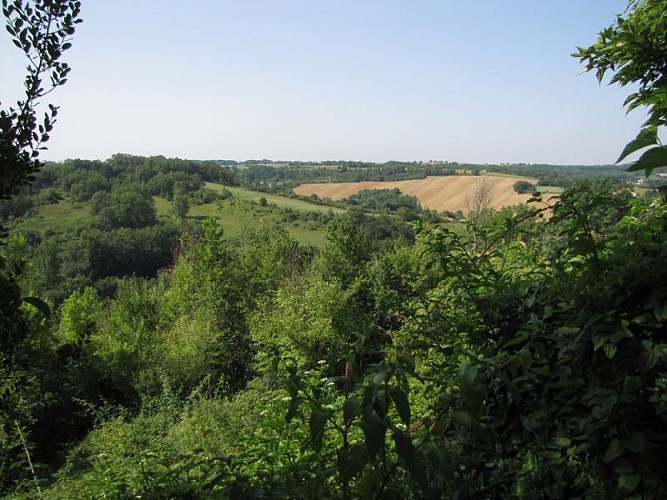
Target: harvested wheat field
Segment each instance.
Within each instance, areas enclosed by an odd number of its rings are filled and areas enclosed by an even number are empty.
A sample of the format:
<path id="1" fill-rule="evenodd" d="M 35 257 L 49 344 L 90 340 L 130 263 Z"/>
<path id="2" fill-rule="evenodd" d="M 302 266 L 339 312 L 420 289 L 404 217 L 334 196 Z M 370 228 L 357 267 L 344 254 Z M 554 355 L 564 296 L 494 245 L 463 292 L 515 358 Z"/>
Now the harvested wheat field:
<path id="1" fill-rule="evenodd" d="M 459 210 L 466 213 L 476 208 L 496 208 L 524 203 L 532 196 L 528 194 L 517 194 L 513 186 L 519 178 L 515 177 L 475 176 L 455 176 L 432 176 L 424 179 L 384 182 L 375 182 L 371 181 L 342 183 L 324 183 L 302 184 L 293 189 L 297 194 L 307 196 L 314 194 L 321 198 L 329 198 L 333 200 L 340 200 L 365 189 L 391 189 L 398 188 L 402 193 L 416 196 L 422 207 L 440 212 L 445 211 L 455 212 Z M 534 179 L 524 179 L 534 183 Z M 480 203 L 485 204 L 480 207 Z"/>

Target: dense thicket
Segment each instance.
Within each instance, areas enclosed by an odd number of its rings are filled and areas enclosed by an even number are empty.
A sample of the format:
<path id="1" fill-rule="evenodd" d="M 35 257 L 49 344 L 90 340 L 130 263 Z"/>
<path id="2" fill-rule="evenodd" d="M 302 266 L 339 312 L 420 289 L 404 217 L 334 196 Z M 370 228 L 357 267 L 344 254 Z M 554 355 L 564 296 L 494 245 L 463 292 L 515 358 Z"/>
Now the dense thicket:
<path id="1" fill-rule="evenodd" d="M 664 354 L 667 210 L 663 199 L 643 200 L 603 185 L 579 185 L 563 193 L 548 221 L 538 219 L 534 209 L 505 210 L 463 230 L 421 227 L 416 243 L 378 244 L 351 215 L 334 219 L 328 230 L 328 244 L 315 254 L 274 228 L 249 228 L 236 238 L 225 238 L 212 219 L 185 237 L 175 266 L 156 281 L 126 277 L 111 298 L 103 298 L 91 287 L 70 296 L 51 323 L 33 322 L 30 328 L 43 339 L 30 353 L 43 361 L 30 372 L 34 390 L 50 395 L 37 409 L 28 410 L 35 420 L 25 430 L 33 460 L 52 467 L 64 463 L 46 491 L 54 496 L 139 495 L 175 496 L 183 494 L 249 496 L 419 497 L 423 496 L 612 497 L 633 494 L 658 498 L 664 495 L 665 358 Z M 27 479 L 31 476 L 21 464 L 16 472 Z M 23 484 L 30 496 L 34 484 Z"/>

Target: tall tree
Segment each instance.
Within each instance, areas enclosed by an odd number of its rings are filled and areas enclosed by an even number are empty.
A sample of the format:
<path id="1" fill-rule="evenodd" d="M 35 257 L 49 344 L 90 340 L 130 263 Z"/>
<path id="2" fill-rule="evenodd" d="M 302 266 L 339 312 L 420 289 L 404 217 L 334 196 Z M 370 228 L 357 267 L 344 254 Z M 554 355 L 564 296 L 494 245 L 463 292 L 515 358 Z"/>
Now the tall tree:
<path id="1" fill-rule="evenodd" d="M 40 123 L 37 114 L 39 100 L 67 81 L 69 66 L 60 60 L 63 54 L 71 45 L 70 39 L 79 21 L 81 3 L 77 0 L 2 0 L 2 11 L 7 29 L 15 46 L 22 51 L 28 61 L 24 80 L 25 96 L 14 105 L 4 109 L 0 102 L 0 203 L 5 202 L 33 179 L 33 174 L 43 166 L 38 157 L 49 137 L 58 109 L 50 104 Z M 0 493 L 14 480 L 20 478 L 22 472 L 13 468 L 22 452 L 20 446 L 26 447 L 21 428 L 29 426 L 36 401 L 34 369 L 24 341 L 27 336 L 27 322 L 21 310 L 21 291 L 16 282 L 16 276 L 19 270 L 12 267 L 0 255 L 0 470 L 2 474 L 0 481 Z M 0 244 L 6 235 L 0 225 Z"/>

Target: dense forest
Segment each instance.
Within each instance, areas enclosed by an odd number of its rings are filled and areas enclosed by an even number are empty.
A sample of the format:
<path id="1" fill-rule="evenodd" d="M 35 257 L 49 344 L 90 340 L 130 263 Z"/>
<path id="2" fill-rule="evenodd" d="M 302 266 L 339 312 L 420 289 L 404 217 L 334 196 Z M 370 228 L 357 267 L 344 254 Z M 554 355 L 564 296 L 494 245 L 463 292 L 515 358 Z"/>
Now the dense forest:
<path id="1" fill-rule="evenodd" d="M 667 165 L 667 155 L 657 133 L 666 124 L 667 4 L 662 0 L 638 1 L 592 45 L 575 53 L 589 71 L 612 72 L 615 83 L 640 85 L 628 102 L 649 109 L 649 119 L 620 157 L 641 153 L 626 171 L 599 168 L 616 179 L 594 179 L 566 168 L 560 171 L 565 189 L 555 197 L 535 192 L 532 204 L 449 217 L 422 209 L 416 199 L 397 190 L 362 191 L 331 207 L 274 193 L 306 180 L 353 180 L 359 173 L 396 179 L 429 175 L 457 175 L 461 165 L 391 164 L 369 166 L 353 162 L 277 165 L 265 159 L 244 164 L 116 155 L 105 161 L 72 160 L 44 165 L 37 158 L 58 110 L 52 106 L 38 122 L 34 103 L 65 82 L 69 67 L 61 61 L 80 17 L 80 1 L 3 2 L 3 13 L 15 44 L 42 63 L 28 69 L 25 101 L 0 113 L 0 495 L 16 498 L 660 498 L 667 496 L 667 342 L 667 202 L 663 192 L 638 197 L 627 181 Z M 527 167 L 523 173 L 555 186 L 547 167 Z"/>

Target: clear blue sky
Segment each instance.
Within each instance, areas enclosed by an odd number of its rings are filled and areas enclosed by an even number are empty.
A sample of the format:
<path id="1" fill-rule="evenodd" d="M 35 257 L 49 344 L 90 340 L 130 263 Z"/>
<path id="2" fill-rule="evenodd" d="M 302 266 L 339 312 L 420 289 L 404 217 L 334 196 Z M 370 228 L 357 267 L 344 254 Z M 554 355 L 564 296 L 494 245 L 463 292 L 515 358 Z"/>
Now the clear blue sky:
<path id="1" fill-rule="evenodd" d="M 44 159 L 106 158 L 117 152 L 198 159 L 259 158 L 306 160 L 342 159 L 375 161 L 436 159 L 478 163 L 515 162 L 569 164 L 612 163 L 625 143 L 634 137 L 644 116 L 639 111 L 626 116 L 622 103 L 629 90 L 598 85 L 592 74 L 579 75 L 579 62 L 569 55 L 579 46 L 589 45 L 626 5 L 626 0 L 188 0 L 83 0 L 83 20 L 67 58 L 73 68 L 68 84 L 49 97 L 62 110 Z M 20 93 L 23 63 L 4 30 L 0 36 L 0 99 L 5 107 Z"/>

